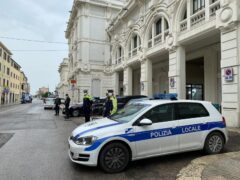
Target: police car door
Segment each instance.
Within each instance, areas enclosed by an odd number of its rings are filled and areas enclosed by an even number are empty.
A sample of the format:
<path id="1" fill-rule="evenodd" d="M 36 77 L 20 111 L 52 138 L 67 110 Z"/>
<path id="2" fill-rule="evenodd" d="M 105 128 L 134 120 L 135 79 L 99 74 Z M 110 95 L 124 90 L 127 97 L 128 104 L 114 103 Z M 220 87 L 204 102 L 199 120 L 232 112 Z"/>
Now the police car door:
<path id="1" fill-rule="evenodd" d="M 179 133 L 179 139 L 180 147 L 179 147 L 181 151 L 202 148 L 203 141 L 204 141 L 203 137 L 204 129 L 206 129 L 209 114 L 208 112 L 202 104 L 198 103 L 192 103 L 189 102 L 185 103 L 176 103 L 176 118 L 179 119 L 179 127 L 178 125 Z"/>
<path id="2" fill-rule="evenodd" d="M 173 104 L 164 104 L 166 105 L 161 105 L 154 107 L 143 115 L 138 121 L 138 122 L 143 119 L 146 118 L 151 120 L 152 121 L 152 125 L 141 126 L 139 123 L 136 123 L 135 130 L 135 135 L 137 140 L 136 142 L 137 156 L 140 157 L 149 156 L 158 154 L 171 152 L 178 151 L 178 137 L 172 134 L 172 130 L 177 127 L 177 121 L 175 121 L 174 106 Z"/>

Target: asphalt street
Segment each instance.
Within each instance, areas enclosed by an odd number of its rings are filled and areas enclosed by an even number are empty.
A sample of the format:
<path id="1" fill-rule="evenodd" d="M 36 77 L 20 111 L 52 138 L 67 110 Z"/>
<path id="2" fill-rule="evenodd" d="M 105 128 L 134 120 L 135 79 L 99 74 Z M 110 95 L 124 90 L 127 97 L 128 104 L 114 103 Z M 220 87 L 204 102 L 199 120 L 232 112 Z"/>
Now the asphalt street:
<path id="1" fill-rule="evenodd" d="M 83 180 L 96 179 L 153 179 L 164 179 L 168 180 L 175 179 L 177 174 L 183 167 L 187 165 L 194 159 L 205 155 L 200 151 L 180 154 L 161 157 L 138 161 L 131 163 L 129 168 L 123 173 L 111 175 L 103 173 L 102 171 L 94 167 L 87 167 L 72 163 L 69 159 L 67 154 L 68 148 L 67 139 L 73 129 L 77 127 L 79 121 L 75 119 L 65 122 L 63 116 L 55 117 L 53 111 L 43 109 L 42 102 L 37 100 L 30 104 L 18 105 L 5 108 L 0 108 L 0 180 L 56 180 L 75 180 L 79 179 Z M 226 147 L 225 152 L 229 152 L 240 151 L 240 134 L 231 132 L 230 135 L 230 140 Z"/>

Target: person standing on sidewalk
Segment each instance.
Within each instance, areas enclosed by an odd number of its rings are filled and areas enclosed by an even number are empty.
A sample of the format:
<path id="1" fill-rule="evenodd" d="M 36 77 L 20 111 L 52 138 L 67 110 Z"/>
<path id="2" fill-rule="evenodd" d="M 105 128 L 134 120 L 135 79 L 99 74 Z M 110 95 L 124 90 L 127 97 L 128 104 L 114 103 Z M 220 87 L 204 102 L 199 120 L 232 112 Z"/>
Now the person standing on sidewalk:
<path id="1" fill-rule="evenodd" d="M 83 108 L 85 119 L 85 123 L 90 121 L 91 113 L 92 105 L 93 101 L 91 96 L 89 95 L 87 90 L 84 90 L 83 104 Z"/>
<path id="2" fill-rule="evenodd" d="M 108 97 L 105 104 L 104 117 L 107 117 L 116 113 L 117 111 L 117 99 L 114 95 L 114 91 L 112 90 L 108 90 Z"/>
<path id="3" fill-rule="evenodd" d="M 65 115 L 66 113 L 65 119 L 69 119 L 69 108 L 71 100 L 68 94 L 66 94 L 65 107 Z"/>
<path id="4" fill-rule="evenodd" d="M 59 113 L 61 101 L 59 97 L 60 96 L 56 96 L 55 103 L 54 101 L 55 107 L 55 116 L 59 116 Z"/>
<path id="5" fill-rule="evenodd" d="M 112 109 L 110 113 L 111 113 L 111 115 L 115 114 L 116 113 L 118 108 L 118 104 L 116 96 L 114 95 L 114 91 L 112 90 L 109 91 L 109 96 L 111 97 L 110 100 L 111 98 L 113 108 Z"/>

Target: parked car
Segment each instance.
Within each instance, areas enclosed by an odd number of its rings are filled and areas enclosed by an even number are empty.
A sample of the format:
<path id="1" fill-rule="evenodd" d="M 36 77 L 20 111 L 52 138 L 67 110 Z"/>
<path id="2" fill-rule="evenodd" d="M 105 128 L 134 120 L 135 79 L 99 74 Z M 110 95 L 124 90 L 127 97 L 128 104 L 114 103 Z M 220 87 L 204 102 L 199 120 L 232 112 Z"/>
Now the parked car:
<path id="1" fill-rule="evenodd" d="M 104 98 L 95 98 L 93 99 L 92 112 L 93 115 L 99 115 L 101 116 L 103 114 L 105 101 L 107 101 L 106 100 L 105 96 Z M 69 110 L 70 116 L 75 117 L 84 116 L 83 107 L 83 103 L 77 103 L 79 104 L 74 104 L 69 107 Z M 140 95 L 138 96 L 127 96 L 117 97 L 118 103 L 118 109 L 120 109 L 124 107 L 126 103 L 128 103 L 130 100 L 135 99 L 148 98 L 145 96 Z M 65 114 L 65 108 L 62 108 L 62 113 Z"/>
<path id="2" fill-rule="evenodd" d="M 69 112 L 70 116 L 75 117 L 84 116 L 83 107 L 83 103 L 79 103 L 77 104 L 71 105 L 69 108 Z"/>
<path id="3" fill-rule="evenodd" d="M 141 159 L 169 154 L 198 150 L 203 150 L 208 154 L 219 154 L 224 148 L 224 146 L 228 140 L 228 136 L 225 119 L 210 102 L 182 100 L 144 100 L 144 101 L 132 103 L 124 107 L 124 108 L 108 118 L 104 118 L 81 125 L 74 130 L 68 139 L 69 147 L 69 156 L 72 162 L 88 166 L 98 166 L 108 173 L 117 173 L 122 171 L 127 168 L 128 164 L 132 161 Z"/>
<path id="4" fill-rule="evenodd" d="M 55 99 L 56 98 L 45 98 L 44 101 L 44 109 L 54 109 L 55 103 L 54 105 Z"/>
<path id="5" fill-rule="evenodd" d="M 30 94 L 26 93 L 25 95 L 24 93 L 21 99 L 21 103 L 23 104 L 28 103 L 32 103 L 32 96 Z"/>
<path id="6" fill-rule="evenodd" d="M 130 100 L 137 99 L 147 98 L 147 96 L 139 95 L 136 95 L 132 96 L 117 96 L 118 105 L 118 109 L 122 109 Z M 93 105 L 93 114 L 96 115 L 102 115 L 104 110 L 104 106 L 106 99 L 107 98 L 99 98 L 101 99 L 97 100 L 96 101 Z"/>

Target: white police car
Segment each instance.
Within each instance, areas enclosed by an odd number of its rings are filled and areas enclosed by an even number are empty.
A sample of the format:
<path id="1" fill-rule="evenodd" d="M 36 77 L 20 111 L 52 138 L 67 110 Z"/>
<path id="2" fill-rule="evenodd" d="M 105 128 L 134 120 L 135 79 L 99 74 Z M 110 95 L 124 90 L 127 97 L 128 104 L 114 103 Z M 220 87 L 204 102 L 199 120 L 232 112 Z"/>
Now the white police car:
<path id="1" fill-rule="evenodd" d="M 209 102 L 180 100 L 174 101 L 147 100 L 130 104 L 113 116 L 84 124 L 75 129 L 69 139 L 69 157 L 73 162 L 90 166 L 95 166 L 99 165 L 104 171 L 111 173 L 120 172 L 126 168 L 130 161 L 162 155 L 188 151 L 204 149 L 209 154 L 214 154 L 219 153 L 223 150 L 224 146 L 228 139 L 225 120 L 212 104 Z"/>

